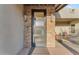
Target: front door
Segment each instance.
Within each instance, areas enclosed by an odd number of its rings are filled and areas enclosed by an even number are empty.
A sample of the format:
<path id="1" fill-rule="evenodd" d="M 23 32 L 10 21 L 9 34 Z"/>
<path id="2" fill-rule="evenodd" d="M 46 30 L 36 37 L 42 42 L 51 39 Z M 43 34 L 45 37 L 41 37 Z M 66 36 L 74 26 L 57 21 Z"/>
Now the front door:
<path id="1" fill-rule="evenodd" d="M 33 42 L 35 45 L 35 47 L 46 47 L 46 22 L 45 13 L 42 11 L 38 12 L 40 11 L 36 11 L 32 14 L 34 15 L 33 18 Z"/>

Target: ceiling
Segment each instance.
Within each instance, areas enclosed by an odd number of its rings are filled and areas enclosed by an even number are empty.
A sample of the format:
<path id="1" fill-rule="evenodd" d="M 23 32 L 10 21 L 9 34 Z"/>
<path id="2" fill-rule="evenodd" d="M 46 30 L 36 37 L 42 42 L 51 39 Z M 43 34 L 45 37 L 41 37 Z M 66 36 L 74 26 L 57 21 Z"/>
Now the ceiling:
<path id="1" fill-rule="evenodd" d="M 24 6 L 50 6 L 55 7 L 55 12 L 57 12 L 67 5 L 68 4 L 24 4 Z"/>
<path id="2" fill-rule="evenodd" d="M 57 12 L 67 5 L 68 4 L 55 4 L 55 12 Z"/>

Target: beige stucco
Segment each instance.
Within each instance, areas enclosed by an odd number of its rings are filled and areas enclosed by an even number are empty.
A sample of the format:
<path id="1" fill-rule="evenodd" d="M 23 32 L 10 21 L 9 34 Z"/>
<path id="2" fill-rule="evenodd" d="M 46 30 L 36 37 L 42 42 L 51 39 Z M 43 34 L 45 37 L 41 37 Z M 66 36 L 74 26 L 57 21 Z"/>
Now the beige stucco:
<path id="1" fill-rule="evenodd" d="M 60 10 L 60 11 L 56 13 L 57 18 L 79 18 L 79 9 L 76 8 L 76 9 L 65 7 L 64 8 Z"/>
<path id="2" fill-rule="evenodd" d="M 64 8 L 60 10 L 60 11 L 55 14 L 56 16 L 56 29 L 58 25 L 59 26 L 60 26 L 61 29 L 59 31 L 60 33 L 62 28 L 64 29 L 62 31 L 67 31 L 65 32 L 71 33 L 72 28 L 71 30 L 71 24 L 75 24 L 75 33 L 74 34 L 79 32 L 78 30 L 79 28 L 79 8 L 72 8 L 64 7 Z M 67 25 L 68 26 L 70 27 L 66 30 Z M 57 29 L 56 31 L 58 31 Z M 64 27 L 65 27 L 65 28 L 64 28 Z"/>
<path id="3" fill-rule="evenodd" d="M 23 35 L 24 29 L 23 16 L 23 6 L 21 5 L 6 5 L 2 4 L 4 5 L 0 5 L 0 54 L 3 55 L 7 54 L 8 56 L 8 54 L 12 55 L 13 54 L 17 54 L 23 47 L 23 40 L 24 38 L 23 37 L 24 33 Z"/>

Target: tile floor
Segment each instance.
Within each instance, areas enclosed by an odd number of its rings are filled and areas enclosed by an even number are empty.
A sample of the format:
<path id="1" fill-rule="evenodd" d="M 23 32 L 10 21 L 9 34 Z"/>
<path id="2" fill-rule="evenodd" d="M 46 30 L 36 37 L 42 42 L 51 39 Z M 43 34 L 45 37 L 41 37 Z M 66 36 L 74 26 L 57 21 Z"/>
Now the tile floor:
<path id="1" fill-rule="evenodd" d="M 56 47 L 52 47 L 42 48 L 37 48 L 39 47 L 34 48 L 34 49 L 31 55 L 73 55 L 70 51 L 58 42 L 56 40 Z M 21 51 L 20 55 L 28 55 L 28 51 L 29 53 L 30 48 L 25 48 Z"/>

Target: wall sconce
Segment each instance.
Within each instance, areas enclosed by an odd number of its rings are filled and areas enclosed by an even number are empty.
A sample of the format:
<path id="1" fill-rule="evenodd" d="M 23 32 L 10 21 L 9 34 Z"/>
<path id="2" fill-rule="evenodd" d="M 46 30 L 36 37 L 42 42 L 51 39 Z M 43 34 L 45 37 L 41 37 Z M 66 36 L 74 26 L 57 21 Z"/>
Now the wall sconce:
<path id="1" fill-rule="evenodd" d="M 27 17 L 28 16 L 24 15 L 24 21 L 27 22 Z"/>
<path id="2" fill-rule="evenodd" d="M 71 9 L 71 13 L 74 13 L 75 11 L 75 9 Z"/>
<path id="3" fill-rule="evenodd" d="M 76 11 L 74 10 L 76 9 L 72 9 L 72 12 Z"/>
<path id="4" fill-rule="evenodd" d="M 53 14 L 52 13 L 50 21 L 51 23 L 54 22 L 55 22 L 55 15 Z"/>

